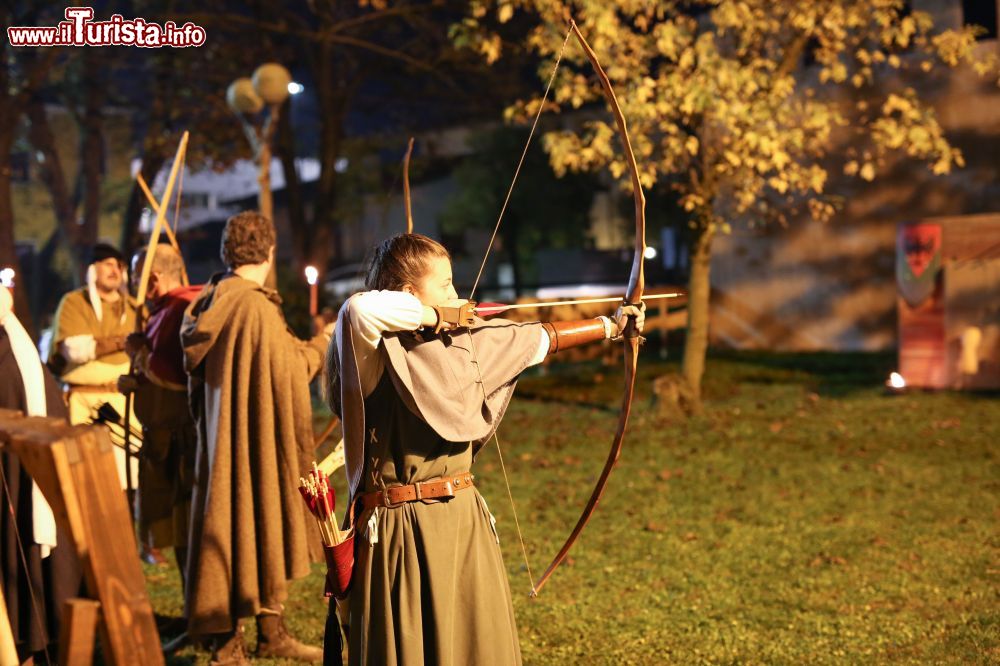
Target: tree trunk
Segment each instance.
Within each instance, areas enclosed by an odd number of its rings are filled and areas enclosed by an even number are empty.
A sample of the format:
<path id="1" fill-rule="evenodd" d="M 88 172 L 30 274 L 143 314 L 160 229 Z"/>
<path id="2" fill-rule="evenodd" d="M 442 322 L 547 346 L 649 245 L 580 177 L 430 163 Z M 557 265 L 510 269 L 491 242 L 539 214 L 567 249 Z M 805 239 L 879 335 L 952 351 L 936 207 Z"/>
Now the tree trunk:
<path id="1" fill-rule="evenodd" d="M 521 264 L 520 239 L 520 222 L 514 214 L 508 216 L 507 225 L 505 229 L 504 239 L 509 258 L 511 263 L 514 283 L 513 287 L 515 300 L 523 294 L 523 272 Z"/>
<path id="2" fill-rule="evenodd" d="M 715 231 L 712 227 L 704 226 L 697 231 L 691 250 L 688 292 L 688 324 L 682 363 L 682 373 L 688 388 L 689 411 L 696 414 L 701 412 L 701 383 L 704 372 L 708 341 L 708 334 L 710 314 L 710 280 L 711 246 Z"/>
<path id="3" fill-rule="evenodd" d="M 34 338 L 35 334 L 34 320 L 30 311 L 27 293 L 21 274 L 21 268 L 17 259 L 14 231 L 14 216 L 11 185 L 11 172 L 10 154 L 13 143 L 16 126 L 10 107 L 5 103 L 0 106 L 0 267 L 12 267 L 16 272 L 14 293 L 14 311 L 29 334 Z"/>
<path id="4" fill-rule="evenodd" d="M 76 210 L 70 193 L 58 148 L 43 104 L 37 99 L 33 99 L 25 110 L 30 122 L 29 137 L 31 144 L 41 156 L 41 175 L 51 198 L 58 227 L 58 234 L 69 251 L 72 262 L 72 276 L 75 284 L 80 284 L 80 278 L 83 273 L 83 266 L 85 251 L 85 243 L 80 239 L 81 228 L 76 219 Z"/>
<path id="5" fill-rule="evenodd" d="M 315 198 L 312 224 L 307 227 L 310 262 L 320 268 L 322 275 L 328 268 L 331 260 L 340 263 L 345 260 L 339 229 L 336 218 L 337 194 L 336 188 L 337 180 L 336 165 L 341 153 L 344 117 L 353 92 L 352 87 L 343 81 L 341 68 L 337 63 L 335 50 L 331 44 L 323 42 L 319 45 L 315 53 L 314 69 L 317 73 L 317 93 L 321 120 L 319 153 L 320 171 Z"/>
<path id="6" fill-rule="evenodd" d="M 105 161 L 104 154 L 103 119 L 102 109 L 104 98 L 103 83 L 100 76 L 101 61 L 93 55 L 93 48 L 85 51 L 87 63 L 83 80 L 84 88 L 84 103 L 80 161 L 83 209 L 80 241 L 87 250 L 98 241 L 99 234 L 101 191 Z"/>
<path id="7" fill-rule="evenodd" d="M 286 102 L 280 117 L 275 139 L 275 148 L 282 165 L 285 185 L 285 192 L 287 211 L 290 229 L 292 230 L 295 265 L 305 266 L 310 260 L 310 244 L 307 231 L 308 225 L 304 208 L 301 186 L 295 162 L 295 142 L 293 129 L 291 123 L 291 105 L 290 100 Z M 322 275 L 325 270 L 324 266 L 319 266 Z"/>

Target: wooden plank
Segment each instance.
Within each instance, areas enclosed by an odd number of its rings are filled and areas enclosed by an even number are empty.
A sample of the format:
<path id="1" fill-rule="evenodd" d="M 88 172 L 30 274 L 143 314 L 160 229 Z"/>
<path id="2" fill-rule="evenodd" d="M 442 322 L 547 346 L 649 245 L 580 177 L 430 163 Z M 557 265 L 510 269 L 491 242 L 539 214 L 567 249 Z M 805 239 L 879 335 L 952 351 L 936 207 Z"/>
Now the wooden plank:
<path id="1" fill-rule="evenodd" d="M 17 651 L 7 610 L 7 604 L 3 589 L 0 586 L 0 664 L 15 664 L 19 663 Z"/>
<path id="2" fill-rule="evenodd" d="M 67 600 L 64 604 L 61 620 L 59 651 L 59 666 L 90 666 L 93 662 L 93 658 L 96 630 L 99 617 L 100 602 L 89 599 L 74 598 Z"/>
<path id="3" fill-rule="evenodd" d="M 102 604 L 100 631 L 105 659 L 112 664 L 148 664 L 156 666 L 164 662 L 151 605 L 147 596 L 134 534 L 124 494 L 121 490 L 111 442 L 104 426 L 70 426 L 55 419 L 24 418 L 0 419 L 0 437 L 21 460 L 51 504 L 57 521 L 71 536 L 80 559 L 89 594 Z"/>
<path id="4" fill-rule="evenodd" d="M 80 435 L 68 444 L 78 446 L 80 462 L 71 466 L 74 484 L 80 497 L 88 500 L 81 505 L 84 529 L 89 545 L 86 571 L 89 591 L 102 603 L 102 637 L 111 661 L 117 664 L 148 664 L 154 666 L 164 662 L 152 608 L 147 595 L 131 520 L 124 494 L 121 490 L 111 443 L 107 430 L 100 426 L 83 426 Z"/>
<path id="5" fill-rule="evenodd" d="M 75 451 L 75 447 L 68 448 L 60 444 L 74 432 L 64 419 L 40 417 L 23 417 L 11 419 L 8 410 L 0 410 L 0 441 L 7 442 L 27 472 L 39 487 L 52 509 L 56 520 L 70 536 L 80 558 L 85 556 L 88 541 L 84 532 L 79 503 L 70 472 L 70 457 Z"/>

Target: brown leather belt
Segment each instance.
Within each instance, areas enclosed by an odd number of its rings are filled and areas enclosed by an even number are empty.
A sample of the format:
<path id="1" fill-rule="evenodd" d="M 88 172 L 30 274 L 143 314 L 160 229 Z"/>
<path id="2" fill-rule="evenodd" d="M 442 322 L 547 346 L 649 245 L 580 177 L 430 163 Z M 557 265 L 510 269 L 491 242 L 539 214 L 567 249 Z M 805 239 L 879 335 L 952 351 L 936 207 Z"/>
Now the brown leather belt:
<path id="1" fill-rule="evenodd" d="M 473 487 L 474 476 L 470 471 L 450 477 L 447 477 L 432 481 L 421 482 L 409 485 L 389 486 L 383 491 L 366 492 L 362 496 L 364 510 L 370 510 L 379 506 L 394 508 L 408 502 L 438 500 L 442 498 L 453 497 L 457 491 Z"/>
<path id="2" fill-rule="evenodd" d="M 109 383 L 107 384 L 93 385 L 71 384 L 66 384 L 66 393 L 119 393 L 117 384 L 113 383 Z"/>

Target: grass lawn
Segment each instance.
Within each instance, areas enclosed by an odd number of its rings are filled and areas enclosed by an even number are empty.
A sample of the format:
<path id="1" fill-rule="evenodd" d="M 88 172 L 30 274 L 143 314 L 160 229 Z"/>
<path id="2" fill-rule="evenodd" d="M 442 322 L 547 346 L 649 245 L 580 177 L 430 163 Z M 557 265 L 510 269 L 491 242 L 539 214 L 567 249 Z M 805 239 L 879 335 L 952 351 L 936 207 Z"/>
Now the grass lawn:
<path id="1" fill-rule="evenodd" d="M 642 358 L 632 417 L 621 458 L 602 501 L 570 555 L 536 600 L 527 598 L 530 587 L 495 446 L 483 450 L 474 469 L 477 484 L 496 514 L 514 598 L 524 659 L 527 664 L 792 663 L 999 663 L 1000 655 L 1000 395 L 948 393 L 884 394 L 881 385 L 895 361 L 891 355 L 738 353 L 711 357 L 705 382 L 706 414 L 683 424 L 659 422 L 650 404 L 650 380 L 676 366 L 651 356 Z M 523 379 L 499 435 L 533 576 L 539 576 L 570 531 L 592 489 L 611 443 L 621 391 L 621 369 L 578 364 Z M 320 642 L 325 612 L 320 567 L 313 576 L 296 584 L 297 595 L 287 612 L 294 634 Z M 156 612 L 178 616 L 182 600 L 173 568 L 145 568 Z M 207 663 L 208 653 L 187 649 L 170 663 Z"/>

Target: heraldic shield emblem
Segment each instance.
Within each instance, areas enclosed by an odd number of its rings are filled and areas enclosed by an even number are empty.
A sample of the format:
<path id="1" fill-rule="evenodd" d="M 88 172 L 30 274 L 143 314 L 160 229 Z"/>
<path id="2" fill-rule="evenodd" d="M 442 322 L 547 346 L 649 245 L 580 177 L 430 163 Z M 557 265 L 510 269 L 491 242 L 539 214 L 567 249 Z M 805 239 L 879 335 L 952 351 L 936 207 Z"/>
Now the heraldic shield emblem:
<path id="1" fill-rule="evenodd" d="M 898 227 L 896 254 L 896 278 L 899 292 L 908 305 L 915 308 L 922 304 L 934 291 L 941 268 L 942 229 L 940 224 L 926 223 L 902 224 Z"/>

